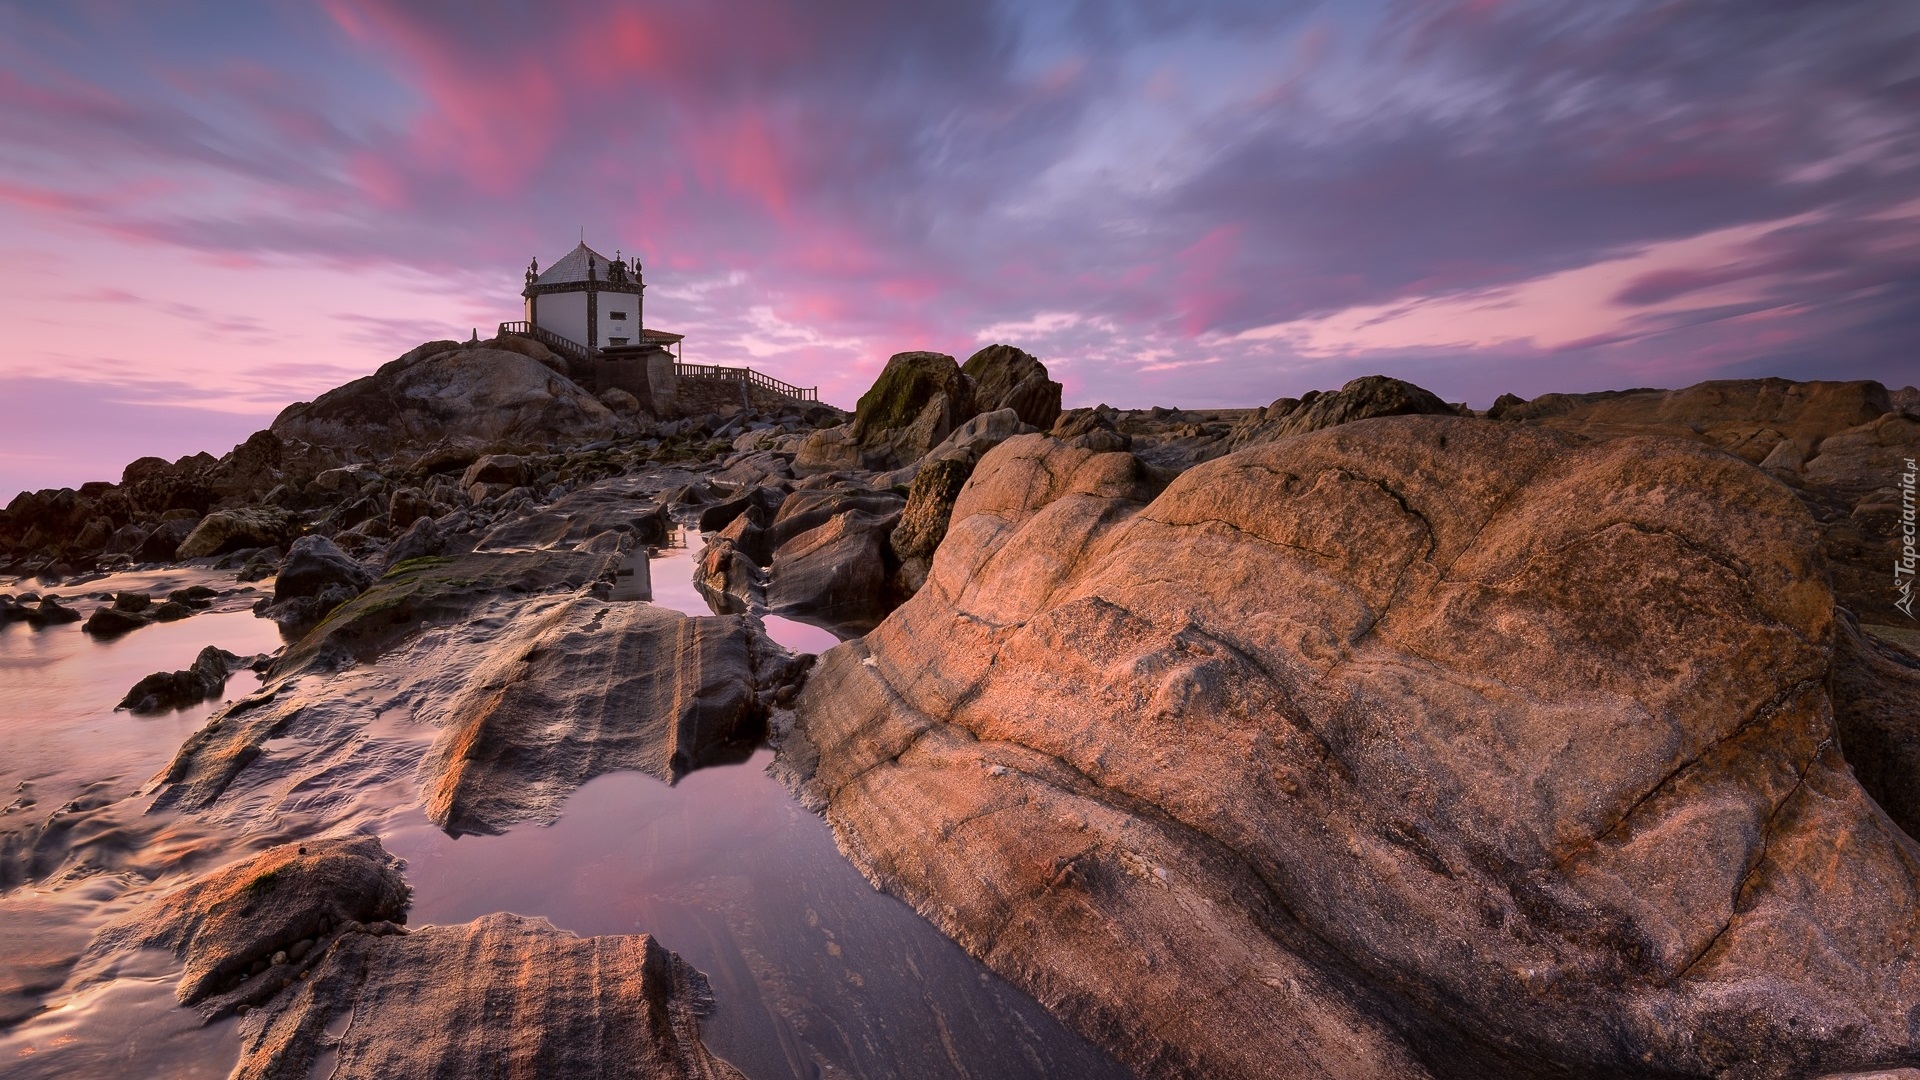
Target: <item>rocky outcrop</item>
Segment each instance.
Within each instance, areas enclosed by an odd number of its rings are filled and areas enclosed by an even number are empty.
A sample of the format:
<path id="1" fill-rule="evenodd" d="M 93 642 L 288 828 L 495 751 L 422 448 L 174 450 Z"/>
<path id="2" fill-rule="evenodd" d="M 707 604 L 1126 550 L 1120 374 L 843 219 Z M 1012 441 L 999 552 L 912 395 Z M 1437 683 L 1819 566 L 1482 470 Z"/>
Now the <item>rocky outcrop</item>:
<path id="1" fill-rule="evenodd" d="M 1009 345 L 996 344 L 980 349 L 960 369 L 972 382 L 975 405 L 982 413 L 1012 408 L 1021 422 L 1042 430 L 1050 428 L 1061 413 L 1062 386 L 1051 380 L 1044 365 L 1028 353 Z"/>
<path id="2" fill-rule="evenodd" d="M 303 1080 L 323 1051 L 332 1054 L 334 1075 L 429 1080 L 451 1077 L 598 1077 L 640 1080 L 739 1080 L 741 1075 L 699 1042 L 699 1021 L 714 1004 L 705 977 L 646 934 L 579 938 L 542 920 L 502 913 L 457 926 L 433 926 L 403 935 L 350 934 L 331 949 L 320 967 L 271 1008 L 255 1012 L 244 1021 L 236 1080 Z"/>
<path id="3" fill-rule="evenodd" d="M 173 554 L 181 561 L 228 553 L 246 548 L 257 548 L 283 545 L 291 539 L 296 529 L 293 519 L 284 511 L 266 505 L 213 512 L 199 521 Z"/>
<path id="4" fill-rule="evenodd" d="M 518 821 L 552 822 L 570 792 L 595 775 L 619 769 L 639 770 L 669 781 L 707 764 L 744 758 L 761 739 L 772 700 L 801 670 L 796 660 L 765 637 L 755 622 L 736 615 L 693 618 L 650 605 L 577 598 L 527 620 L 495 648 L 435 720 L 445 728 L 426 767 L 428 817 L 452 834 L 498 832 Z"/>
<path id="5" fill-rule="evenodd" d="M 855 467 L 879 470 L 896 469 L 917 460 L 978 411 L 971 383 L 951 356 L 930 352 L 907 352 L 893 355 L 872 387 L 859 400 L 851 426 L 814 432 L 800 449 L 792 467 L 797 473 L 822 472 Z"/>
<path id="6" fill-rule="evenodd" d="M 461 347 L 440 341 L 421 346 L 366 377 L 284 410 L 271 427 L 274 435 L 326 447 L 364 447 L 382 456 L 443 441 L 462 441 L 476 445 L 573 446 L 616 436 L 621 430 L 620 421 L 590 393 L 548 367 L 520 353 L 485 347 Z"/>
<path id="7" fill-rule="evenodd" d="M 1785 438 L 1796 441 L 1803 456 L 1812 457 L 1827 436 L 1871 422 L 1894 408 L 1884 386 L 1875 382 L 1802 382 L 1776 379 L 1708 381 L 1677 390 L 1642 389 L 1591 394 L 1549 394 L 1504 409 L 1499 418 L 1506 421 L 1533 421 L 1552 428 L 1592 435 L 1675 434 L 1698 438 L 1758 464 Z"/>
<path id="8" fill-rule="evenodd" d="M 1598 443 L 1527 427 L 1453 417 L 1358 421 L 1197 465 L 1152 499 L 1130 455 L 1073 450 L 1041 435 L 1018 436 L 987 455 L 958 499 L 926 586 L 865 639 L 828 652 L 802 693 L 780 754 L 863 871 L 1147 1076 L 1803 1076 L 1915 1061 L 1920 980 L 1906 963 L 1920 909 L 1920 850 L 1855 780 L 1836 737 L 1832 599 L 1816 561 L 1814 527 L 1794 495 L 1743 462 L 1691 442 L 1633 437 Z"/>
<path id="9" fill-rule="evenodd" d="M 409 893 L 395 860 L 385 852 L 376 836 L 285 843 L 199 878 L 105 926 L 94 938 L 93 952 L 108 953 L 137 948 L 164 948 L 186 961 L 176 996 L 183 1005 L 203 1005 L 208 1015 L 221 1015 L 240 1005 L 262 1001 L 295 979 L 341 934 L 374 922 L 405 921 Z"/>
<path id="10" fill-rule="evenodd" d="M 334 654 L 366 660 L 426 626 L 456 621 L 498 596 L 572 590 L 611 573 L 616 556 L 597 552 L 544 551 L 499 553 L 477 552 L 454 556 L 427 556 L 396 564 L 367 590 L 334 610 L 290 648 L 275 666 L 276 672 L 296 670 L 313 663 L 330 663 Z"/>
<path id="11" fill-rule="evenodd" d="M 1310 392 L 1299 399 L 1281 398 L 1262 410 L 1258 417 L 1238 426 L 1228 435 L 1227 448 L 1235 449 L 1369 418 L 1406 415 L 1458 415 L 1459 411 L 1424 388 L 1397 379 L 1376 375 L 1352 379 L 1335 392 Z"/>
<path id="12" fill-rule="evenodd" d="M 1896 472 L 1906 458 L 1920 456 L 1920 420 L 1894 407 L 1892 395 L 1878 382 L 1795 382 L 1779 379 L 1713 381 L 1671 391 L 1648 389 L 1580 395 L 1551 394 L 1501 408 L 1499 419 L 1604 439 L 1650 434 L 1671 435 L 1715 446 L 1758 464 L 1797 493 L 1820 527 L 1820 545 L 1839 600 L 1868 623 L 1909 622 L 1893 605 L 1897 594 L 1887 585 L 1888 571 L 1898 551 L 1900 498 Z"/>
<path id="13" fill-rule="evenodd" d="M 285 843 L 201 877 L 105 926 L 94 938 L 88 957 L 96 967 L 133 948 L 164 948 L 185 960 L 177 998 L 211 1018 L 242 1012 L 240 1058 L 231 1075 L 250 1078 L 305 1078 L 326 1055 L 335 1075 L 425 1078 L 456 1076 L 587 1076 L 737 1080 L 739 1075 L 700 1044 L 698 1025 L 714 1003 L 704 976 L 646 935 L 579 938 L 542 920 L 496 913 L 467 924 L 404 931 L 409 892 L 396 862 L 373 836 Z"/>
<path id="14" fill-rule="evenodd" d="M 646 544 L 661 544 L 667 540 L 672 524 L 667 506 L 615 489 L 589 487 L 567 494 L 544 509 L 506 520 L 483 536 L 476 547 L 480 550 L 510 550 L 534 548 L 578 548 L 588 545 L 618 550 Z"/>
<path id="15" fill-rule="evenodd" d="M 138 714 L 150 714 L 189 706 L 221 695 L 231 675 L 240 669 L 265 664 L 266 656 L 240 656 L 212 646 L 206 646 L 187 670 L 160 672 L 144 677 L 130 689 L 116 707 Z"/>

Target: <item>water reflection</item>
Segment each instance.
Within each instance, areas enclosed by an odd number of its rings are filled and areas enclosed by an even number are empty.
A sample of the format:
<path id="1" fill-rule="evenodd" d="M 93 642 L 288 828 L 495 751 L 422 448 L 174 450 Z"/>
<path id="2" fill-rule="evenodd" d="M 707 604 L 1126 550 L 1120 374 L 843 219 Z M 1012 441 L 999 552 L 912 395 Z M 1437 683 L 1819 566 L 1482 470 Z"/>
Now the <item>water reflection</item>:
<path id="1" fill-rule="evenodd" d="M 677 530 L 675 545 L 660 549 L 651 560 L 653 603 L 693 616 L 714 615 L 710 606 L 694 585 L 694 573 L 704 541 L 699 530 L 688 527 Z M 798 653 L 823 653 L 843 640 L 834 631 L 789 617 L 760 613 L 769 638 L 789 650 Z"/>
<path id="2" fill-rule="evenodd" d="M 704 1028 L 707 1045 L 755 1080 L 789 1077 L 1126 1076 L 1028 999 L 987 971 L 903 904 L 872 889 L 838 853 L 824 821 L 800 808 L 764 770 L 772 753 L 763 749 L 746 765 L 696 771 L 672 787 L 639 773 L 617 773 L 596 778 L 573 794 L 560 821 L 549 828 L 522 827 L 498 836 L 448 838 L 414 815 L 397 815 L 383 841 L 406 859 L 414 893 L 411 923 L 458 923 L 498 909 L 543 917 L 580 934 L 651 933 L 710 977 L 719 1006 Z"/>

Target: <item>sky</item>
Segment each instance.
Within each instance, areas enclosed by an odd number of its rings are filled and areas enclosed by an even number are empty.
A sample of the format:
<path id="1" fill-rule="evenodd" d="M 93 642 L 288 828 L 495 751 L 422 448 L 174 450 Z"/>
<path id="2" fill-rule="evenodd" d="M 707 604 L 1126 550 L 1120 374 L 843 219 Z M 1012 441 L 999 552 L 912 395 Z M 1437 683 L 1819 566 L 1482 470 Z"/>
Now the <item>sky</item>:
<path id="1" fill-rule="evenodd" d="M 1530 0 L 1179 0 L 918 4 L 865 0 L 582 0 L 534 2 L 0 0 L 0 493 L 114 478 L 134 456 L 225 451 L 284 407 L 369 372 L 417 344 L 522 317 L 523 268 L 587 243 L 644 261 L 648 326 L 686 334 L 687 361 L 748 365 L 850 407 L 892 353 L 925 348 L 964 357 L 994 341 L 1032 351 L 1064 385 L 1067 406 L 1253 406 L 1376 372 L 1411 380 L 1454 402 L 1764 376 L 1920 382 L 1920 5 L 1907 0 L 1534 2 Z"/>

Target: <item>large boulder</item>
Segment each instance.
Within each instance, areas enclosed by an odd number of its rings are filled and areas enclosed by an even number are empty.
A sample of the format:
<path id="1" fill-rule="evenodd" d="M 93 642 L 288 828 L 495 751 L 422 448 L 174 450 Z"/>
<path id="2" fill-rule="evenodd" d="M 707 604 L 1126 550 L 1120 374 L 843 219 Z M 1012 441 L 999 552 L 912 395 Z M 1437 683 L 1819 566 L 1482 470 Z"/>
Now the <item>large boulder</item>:
<path id="1" fill-rule="evenodd" d="M 174 553 L 175 559 L 186 560 L 223 554 L 247 548 L 271 547 L 287 543 L 298 528 L 289 513 L 274 507 L 253 506 L 214 512 L 199 520 Z"/>
<path id="2" fill-rule="evenodd" d="M 970 465 L 995 446 L 1016 435 L 1033 432 L 1041 428 L 1024 420 L 1014 408 L 1007 407 L 978 414 L 956 428 L 939 444 L 928 451 L 923 460 L 961 460 Z"/>
<path id="3" fill-rule="evenodd" d="M 890 493 L 797 492 L 789 497 L 770 533 L 775 542 L 765 595 L 769 610 L 848 630 L 865 630 L 878 622 L 899 599 L 894 583 L 898 562 L 887 542 L 899 521 L 904 501 Z M 786 510 L 817 494 L 829 496 L 815 509 L 790 516 Z M 796 528 L 822 512 L 829 516 L 802 531 Z"/>
<path id="4" fill-rule="evenodd" d="M 1651 437 L 1602 441 L 1463 418 L 1405 417 L 1345 424 L 1199 464 L 1147 503 L 1124 482 L 1127 455 L 1078 452 L 1040 436 L 1018 436 L 988 454 L 960 495 L 925 587 L 864 639 L 827 652 L 801 695 L 780 755 L 863 871 L 1147 1076 L 1811 1076 L 1920 1060 L 1920 976 L 1908 961 L 1920 916 L 1920 849 L 1854 779 L 1836 736 L 1832 679 L 1835 615 L 1808 515 L 1790 492 L 1744 462 L 1697 443 Z"/>
<path id="5" fill-rule="evenodd" d="M 137 553 L 140 562 L 173 562 L 181 546 L 197 527 L 200 519 L 196 516 L 182 516 L 159 522 L 142 540 Z"/>
<path id="6" fill-rule="evenodd" d="M 331 611 L 365 591 L 376 578 L 372 572 L 325 537 L 310 535 L 295 540 L 277 571 L 272 604 L 268 612 L 289 633 L 301 632 L 317 623 Z"/>
<path id="7" fill-rule="evenodd" d="M 274 587 L 274 600 L 281 601 L 293 598 L 316 596 L 334 585 L 350 589 L 350 595 L 356 595 L 370 586 L 375 576 L 326 537 L 304 536 L 293 543 L 279 568 Z"/>
<path id="8" fill-rule="evenodd" d="M 620 421 L 587 391 L 546 366 L 518 352 L 483 347 L 449 348 L 422 346 L 367 376 L 284 410 L 271 425 L 274 435 L 329 447 L 364 447 L 381 454 L 455 440 L 482 445 L 575 445 L 613 437 L 622 431 Z"/>
<path id="9" fill-rule="evenodd" d="M 1281 398 L 1234 430 L 1228 437 L 1228 446 L 1234 449 L 1370 418 L 1406 415 L 1459 415 L 1459 410 L 1419 386 L 1389 377 L 1376 375 L 1353 379 L 1331 393 L 1310 392 L 1299 399 Z"/>
<path id="10" fill-rule="evenodd" d="M 977 412 L 971 383 L 951 356 L 932 352 L 906 352 L 893 355 L 872 387 L 859 399 L 852 424 L 839 436 L 816 431 L 802 447 L 793 464 L 796 473 L 854 467 L 887 471 L 914 462 Z"/>
<path id="11" fill-rule="evenodd" d="M 1009 345 L 995 344 L 978 350 L 960 369 L 972 381 L 975 406 L 983 413 L 1012 408 L 1021 422 L 1043 430 L 1051 427 L 1061 412 L 1062 386 L 1051 380 L 1044 365 L 1028 353 Z"/>

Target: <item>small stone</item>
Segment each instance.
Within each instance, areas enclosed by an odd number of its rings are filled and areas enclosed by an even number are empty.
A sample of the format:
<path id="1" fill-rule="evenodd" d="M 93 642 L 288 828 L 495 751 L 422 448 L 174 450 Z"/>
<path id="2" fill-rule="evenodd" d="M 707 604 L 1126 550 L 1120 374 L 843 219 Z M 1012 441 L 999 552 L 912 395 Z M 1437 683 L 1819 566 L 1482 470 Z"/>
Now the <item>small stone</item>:
<path id="1" fill-rule="evenodd" d="M 287 963 L 288 959 L 288 953 L 283 950 L 274 952 L 271 958 L 271 963 L 276 966 Z"/>

